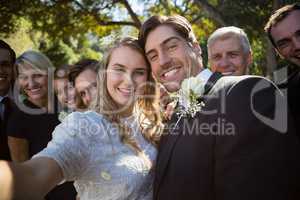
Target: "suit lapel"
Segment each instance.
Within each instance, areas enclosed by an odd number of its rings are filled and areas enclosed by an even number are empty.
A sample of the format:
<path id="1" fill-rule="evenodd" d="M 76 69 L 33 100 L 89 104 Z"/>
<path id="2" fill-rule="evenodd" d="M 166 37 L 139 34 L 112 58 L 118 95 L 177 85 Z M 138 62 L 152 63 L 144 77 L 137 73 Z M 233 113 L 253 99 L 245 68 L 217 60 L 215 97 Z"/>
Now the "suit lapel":
<path id="1" fill-rule="evenodd" d="M 161 145 L 159 150 L 159 154 L 156 165 L 156 173 L 155 178 L 156 176 L 154 192 L 155 190 L 155 195 L 157 195 L 162 181 L 166 173 L 165 172 L 167 169 L 168 164 L 172 156 L 172 153 L 176 143 L 180 137 L 182 129 L 180 121 L 182 120 L 182 117 L 177 115 L 178 114 L 173 114 L 172 118 L 168 124 L 169 127 L 172 126 L 172 129 L 169 130 L 167 135 L 163 136 L 161 140 Z M 207 95 L 219 78 L 223 75 L 219 73 L 213 73 L 209 79 L 204 87 L 204 95 Z M 156 199 L 156 197 L 153 198 Z"/>
<path id="2" fill-rule="evenodd" d="M 173 127 L 168 130 L 167 134 L 162 137 L 161 143 L 159 151 L 159 154 L 156 165 L 156 176 L 155 174 L 156 180 L 155 179 L 156 184 L 154 190 L 156 191 L 156 195 L 160 185 L 162 179 L 165 174 L 166 173 L 164 173 L 168 165 L 168 163 L 171 157 L 171 154 L 176 143 L 181 134 L 180 133 L 180 127 L 179 127 L 182 117 L 177 115 L 178 114 L 173 114 L 172 118 L 168 124 L 169 127 Z"/>
<path id="3" fill-rule="evenodd" d="M 220 78 L 224 75 L 220 74 L 222 73 L 216 72 L 215 73 L 214 72 L 208 80 L 205 86 L 204 87 L 204 94 L 202 95 L 207 95 L 209 92 L 213 87 L 218 80 Z"/>

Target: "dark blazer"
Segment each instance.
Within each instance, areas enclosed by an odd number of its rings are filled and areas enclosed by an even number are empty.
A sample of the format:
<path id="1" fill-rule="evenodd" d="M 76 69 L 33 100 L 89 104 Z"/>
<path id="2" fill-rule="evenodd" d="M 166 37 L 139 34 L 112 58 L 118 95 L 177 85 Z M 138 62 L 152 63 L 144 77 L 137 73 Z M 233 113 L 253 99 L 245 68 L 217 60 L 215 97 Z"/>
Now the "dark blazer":
<path id="1" fill-rule="evenodd" d="M 4 117 L 2 120 L 0 116 L 0 159 L 5 160 L 11 160 L 8 144 L 7 139 L 7 133 L 6 129 L 7 123 L 8 118 L 11 113 L 12 107 L 14 106 L 12 100 L 8 99 L 6 105 L 5 103 L 5 108 Z"/>
<path id="2" fill-rule="evenodd" d="M 299 144 L 295 137 L 295 131 L 289 121 L 285 123 L 284 118 L 280 118 L 286 111 L 285 99 L 274 85 L 266 79 L 254 76 L 222 77 L 218 74 L 214 73 L 206 86 L 204 101 L 205 105 L 202 110 L 194 118 L 188 117 L 180 117 L 174 113 L 168 127 L 170 132 L 161 138 L 156 167 L 154 185 L 154 199 L 159 200 L 251 200 L 262 200 L 273 199 L 278 200 L 297 199 L 296 194 L 300 182 L 299 175 Z M 273 119 L 275 115 L 281 121 L 267 121 L 268 117 Z M 275 94 L 277 94 L 277 101 L 275 101 Z"/>
<path id="3" fill-rule="evenodd" d="M 300 66 L 290 65 L 289 64 L 286 68 L 288 73 L 288 75 L 287 79 L 277 84 L 279 88 L 280 89 L 284 92 L 287 93 L 289 107 L 291 112 L 291 115 L 295 123 L 296 128 L 299 140 L 300 138 L 300 89 Z"/>

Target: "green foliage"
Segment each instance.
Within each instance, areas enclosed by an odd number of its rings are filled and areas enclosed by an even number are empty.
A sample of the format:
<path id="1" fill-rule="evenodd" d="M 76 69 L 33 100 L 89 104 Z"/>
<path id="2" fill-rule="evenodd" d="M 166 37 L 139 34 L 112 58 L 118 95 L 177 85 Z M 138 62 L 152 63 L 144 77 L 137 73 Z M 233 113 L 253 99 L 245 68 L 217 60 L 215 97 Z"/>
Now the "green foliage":
<path id="1" fill-rule="evenodd" d="M 47 54 L 56 66 L 63 64 L 76 62 L 79 59 L 88 57 L 90 58 L 101 59 L 103 53 L 106 46 L 117 37 L 130 35 L 137 36 L 139 24 L 139 20 L 143 21 L 152 15 L 169 15 L 178 14 L 184 16 L 192 23 L 193 29 L 200 44 L 203 50 L 204 63 L 207 63 L 206 41 L 209 35 L 222 24 L 237 26 L 244 29 L 248 36 L 251 42 L 253 52 L 254 60 L 251 70 L 251 74 L 266 74 L 266 39 L 263 31 L 263 27 L 271 13 L 273 9 L 273 3 L 284 2 L 285 4 L 297 2 L 296 0 L 255 0 L 251 1 L 247 0 L 196 0 L 192 1 L 188 0 L 153 0 L 149 1 L 135 0 L 63 0 L 59 1 L 51 0 L 10 0 L 8 1 L 1 1 L 0 8 L 0 36 L 10 43 L 16 51 L 18 55 L 24 51 L 30 49 L 38 49 Z M 139 6 L 144 6 L 138 13 L 134 8 L 133 2 Z M 132 12 L 128 9 L 128 5 L 131 6 Z M 220 19 L 224 22 L 220 24 Z"/>
<path id="2" fill-rule="evenodd" d="M 265 71 L 266 69 L 264 68 L 265 62 L 264 58 L 265 56 L 265 49 L 262 41 L 258 39 L 253 39 L 253 41 L 251 41 L 253 61 L 252 67 L 251 65 L 250 70 L 250 74 L 257 75 L 262 75 L 266 73 Z"/>
<path id="3" fill-rule="evenodd" d="M 78 55 L 74 52 L 72 48 L 71 48 L 63 42 L 61 41 L 57 41 L 59 42 L 54 42 L 51 46 L 46 48 L 46 47 L 41 48 L 40 50 L 47 55 L 54 65 L 55 66 L 57 67 L 66 64 L 70 64 L 77 61 L 78 59 Z"/>
<path id="4" fill-rule="evenodd" d="M 22 15 L 22 10 L 23 10 L 22 6 L 19 1 L 13 0 L 9 0 L 11 1 L 1 1 L 0 8 L 0 25 L 1 23 L 0 29 L 0 33 L 1 37 L 9 37 L 10 34 L 16 32 L 19 25 L 20 25 L 18 22 L 19 17 Z"/>
<path id="5" fill-rule="evenodd" d="M 18 21 L 18 28 L 13 34 L 9 34 L 6 38 L 4 33 L 4 40 L 13 48 L 16 53 L 17 57 L 25 51 L 31 49 L 35 49 L 35 50 L 39 49 L 37 44 L 41 34 L 32 30 L 32 28 L 31 23 L 27 20 L 21 17 Z"/>
<path id="6" fill-rule="evenodd" d="M 80 59 L 87 58 L 95 59 L 97 60 L 101 60 L 102 58 L 102 54 L 95 51 L 89 48 L 82 50 L 82 53 L 78 54 L 80 55 Z"/>

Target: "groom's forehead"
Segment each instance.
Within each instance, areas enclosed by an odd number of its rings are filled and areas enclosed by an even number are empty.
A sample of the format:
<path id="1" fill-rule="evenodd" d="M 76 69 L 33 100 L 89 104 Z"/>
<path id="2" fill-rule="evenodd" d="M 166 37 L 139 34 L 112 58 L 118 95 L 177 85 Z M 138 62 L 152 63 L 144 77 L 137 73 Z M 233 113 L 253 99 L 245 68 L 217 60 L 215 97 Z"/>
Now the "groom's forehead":
<path id="1" fill-rule="evenodd" d="M 145 45 L 145 51 L 146 53 L 162 45 L 171 38 L 179 38 L 183 39 L 177 31 L 175 31 L 173 27 L 166 25 L 162 25 L 157 27 L 148 34 Z"/>

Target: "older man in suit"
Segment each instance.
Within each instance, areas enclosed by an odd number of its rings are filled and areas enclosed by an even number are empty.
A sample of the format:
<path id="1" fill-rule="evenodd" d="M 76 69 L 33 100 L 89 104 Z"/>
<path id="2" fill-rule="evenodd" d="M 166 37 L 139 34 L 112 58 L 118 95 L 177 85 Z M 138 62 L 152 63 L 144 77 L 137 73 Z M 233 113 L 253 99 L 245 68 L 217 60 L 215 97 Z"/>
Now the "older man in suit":
<path id="1" fill-rule="evenodd" d="M 210 67 L 213 72 L 219 72 L 225 75 L 235 75 L 239 76 L 249 74 L 249 69 L 253 59 L 252 54 L 251 46 L 246 33 L 241 28 L 233 26 L 228 26 L 226 27 L 222 27 L 214 31 L 209 37 L 207 43 L 208 60 Z"/>
<path id="2" fill-rule="evenodd" d="M 178 107 L 178 113 L 173 115 L 168 125 L 170 131 L 162 136 L 157 160 L 154 187 L 154 199 L 191 200 L 197 200 L 201 199 L 210 200 L 228 199 L 233 200 L 260 200 L 271 199 L 282 200 L 299 198 L 297 194 L 299 181 L 299 144 L 292 125 L 286 120 L 288 113 L 285 98 L 271 82 L 261 77 L 253 76 L 223 76 L 203 68 L 200 47 L 188 21 L 182 16 L 153 16 L 146 21 L 141 28 L 139 38 L 151 65 L 153 75 L 170 92 L 176 92 L 181 89 L 181 84 L 184 79 L 193 77 L 198 80 L 200 85 L 193 85 L 197 87 L 203 85 L 204 90 L 196 99 L 201 106 L 201 110 L 193 107 L 198 112 L 184 115 L 182 111 L 186 111 L 186 105 L 180 103 Z"/>

